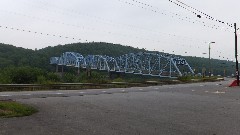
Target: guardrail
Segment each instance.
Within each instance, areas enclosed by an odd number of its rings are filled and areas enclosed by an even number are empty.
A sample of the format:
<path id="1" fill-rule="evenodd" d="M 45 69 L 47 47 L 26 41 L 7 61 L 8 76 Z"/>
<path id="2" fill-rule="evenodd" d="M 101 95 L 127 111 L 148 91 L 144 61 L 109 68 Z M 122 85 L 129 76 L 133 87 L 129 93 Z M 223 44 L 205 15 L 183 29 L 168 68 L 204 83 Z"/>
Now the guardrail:
<path id="1" fill-rule="evenodd" d="M 140 87 L 152 85 L 157 85 L 161 84 L 158 82 L 154 82 L 136 83 L 118 82 L 113 82 L 111 83 L 103 84 L 85 83 L 68 83 L 50 84 L 0 84 L 0 92 L 3 91 L 26 91 L 45 90 L 68 90 L 87 89 L 93 89 L 110 88 L 117 88 L 136 87 L 136 86 Z"/>

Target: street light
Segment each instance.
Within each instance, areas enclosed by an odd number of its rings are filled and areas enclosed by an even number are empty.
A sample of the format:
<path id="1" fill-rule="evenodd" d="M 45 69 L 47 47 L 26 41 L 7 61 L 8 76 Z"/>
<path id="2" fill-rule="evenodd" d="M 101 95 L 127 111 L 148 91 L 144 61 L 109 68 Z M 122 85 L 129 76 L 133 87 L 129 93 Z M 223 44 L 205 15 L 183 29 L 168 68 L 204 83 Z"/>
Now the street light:
<path id="1" fill-rule="evenodd" d="M 211 48 L 210 45 L 216 42 L 210 42 L 209 45 L 209 77 L 211 77 L 211 66 L 210 55 L 211 53 L 210 52 Z"/>

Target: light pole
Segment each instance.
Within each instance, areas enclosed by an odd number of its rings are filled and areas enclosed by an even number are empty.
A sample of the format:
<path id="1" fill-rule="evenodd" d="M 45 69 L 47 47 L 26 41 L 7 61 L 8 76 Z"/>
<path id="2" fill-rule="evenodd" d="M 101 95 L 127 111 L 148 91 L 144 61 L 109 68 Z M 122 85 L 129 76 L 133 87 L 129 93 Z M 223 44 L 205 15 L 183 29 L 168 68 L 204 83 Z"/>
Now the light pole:
<path id="1" fill-rule="evenodd" d="M 210 55 L 211 53 L 210 52 L 211 48 L 210 45 L 216 42 L 210 42 L 209 45 L 209 77 L 211 77 L 211 66 Z"/>

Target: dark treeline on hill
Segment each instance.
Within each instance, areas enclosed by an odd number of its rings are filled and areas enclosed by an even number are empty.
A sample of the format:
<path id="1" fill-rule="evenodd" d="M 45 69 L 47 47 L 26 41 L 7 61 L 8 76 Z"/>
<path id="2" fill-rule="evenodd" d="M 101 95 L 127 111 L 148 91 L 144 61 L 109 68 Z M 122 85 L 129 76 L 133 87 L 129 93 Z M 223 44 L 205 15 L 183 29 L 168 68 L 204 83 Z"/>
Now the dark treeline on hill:
<path id="1" fill-rule="evenodd" d="M 28 67 L 37 68 L 43 71 L 36 71 L 37 73 L 42 72 L 55 72 L 55 67 L 49 64 L 50 57 L 59 57 L 62 53 L 67 52 L 76 52 L 80 53 L 85 56 L 89 54 L 98 55 L 118 56 L 129 53 L 146 52 L 147 50 L 135 48 L 128 46 L 124 46 L 116 44 L 107 43 L 99 42 L 93 42 L 91 43 L 77 43 L 64 45 L 60 45 L 52 47 L 48 47 L 38 50 L 24 49 L 24 48 L 12 46 L 13 45 L 0 44 L 0 70 L 2 71 L 7 68 L 20 67 Z M 212 73 L 216 75 L 224 75 L 228 76 L 234 73 L 234 63 L 232 62 L 221 60 L 212 59 L 211 61 L 212 69 Z M 190 65 L 195 72 L 196 73 L 202 73 L 203 68 L 206 68 L 208 73 L 208 68 L 209 62 L 207 58 L 203 58 L 187 56 L 188 57 L 184 57 Z"/>
<path id="2" fill-rule="evenodd" d="M 235 74 L 235 64 L 234 62 L 225 60 L 211 59 L 211 73 L 213 73 L 215 75 L 228 76 L 232 76 L 232 74 Z M 209 60 L 208 58 L 204 58 L 188 56 L 184 56 L 184 57 L 190 65 L 195 72 L 196 73 L 202 73 L 204 70 L 205 69 L 207 73 L 206 73 L 208 76 L 209 68 Z"/>
<path id="3" fill-rule="evenodd" d="M 2 68 L 12 66 L 24 66 L 37 67 L 46 70 L 52 70 L 52 65 L 49 64 L 50 57 L 58 57 L 62 55 L 62 53 L 67 52 L 76 52 L 80 53 L 85 56 L 90 54 L 97 55 L 119 56 L 128 53 L 134 53 L 147 51 L 143 49 L 139 49 L 128 46 L 122 46 L 122 45 L 106 43 L 101 42 L 99 43 L 77 43 L 64 45 L 60 45 L 52 47 L 48 47 L 38 50 L 33 50 L 12 46 L 13 45 L 0 44 L 0 68 Z"/>

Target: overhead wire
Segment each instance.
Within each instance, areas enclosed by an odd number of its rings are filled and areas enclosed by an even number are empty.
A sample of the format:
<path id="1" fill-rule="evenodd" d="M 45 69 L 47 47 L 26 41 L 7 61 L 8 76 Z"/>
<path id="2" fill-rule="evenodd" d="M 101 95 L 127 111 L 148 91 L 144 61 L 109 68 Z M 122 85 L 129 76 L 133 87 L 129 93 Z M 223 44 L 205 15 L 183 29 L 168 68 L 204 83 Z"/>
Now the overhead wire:
<path id="1" fill-rule="evenodd" d="M 49 36 L 63 38 L 67 39 L 71 39 L 76 40 L 83 41 L 83 40 L 72 37 L 64 36 L 63 35 L 51 34 L 44 33 L 30 30 L 22 29 L 12 27 L 4 26 L 0 26 L 0 28 L 4 28 L 14 30 L 21 32 L 24 32 L 37 34 L 43 36 Z M 168 50 L 170 51 L 166 51 L 162 50 L 162 52 L 173 54 L 178 55 L 188 56 L 189 55 L 189 51 L 188 51 L 185 49 L 185 51 L 181 53 L 182 52 L 177 51 L 179 50 L 175 48 L 175 52 L 172 48 L 171 50 L 173 51 Z M 188 44 L 187 46 L 185 42 L 184 44 L 178 43 L 170 43 L 165 41 L 165 42 L 161 40 L 162 41 L 157 41 L 163 43 L 168 43 L 168 48 L 170 44 L 180 46 L 182 47 L 185 48 L 191 48 L 191 45 L 188 46 Z M 93 41 L 88 41 L 91 42 L 95 42 Z M 148 39 L 151 40 L 153 39 Z M 86 41 L 87 43 L 87 40 Z"/>
<path id="2" fill-rule="evenodd" d="M 6 29 L 13 30 L 20 32 L 31 33 L 43 36 L 46 36 L 59 38 L 68 39 L 75 40 L 79 42 L 97 42 L 95 41 L 85 40 L 81 38 L 79 38 L 67 36 L 56 34 L 51 34 L 37 31 L 24 29 L 13 27 L 6 26 L 0 25 L 0 29 L 2 28 Z M 161 40 L 154 40 L 150 39 L 146 39 L 144 40 L 149 40 L 154 42 L 163 43 L 168 43 L 168 45 L 172 44 L 173 45 L 184 46 L 186 46 L 186 44 L 176 43 L 178 44 L 174 43 L 170 43 L 165 41 L 165 42 Z M 170 53 L 174 53 L 176 51 L 167 51 Z M 184 53 L 187 54 L 186 52 L 189 52 L 187 51 Z M 138 38 L 140 37 L 136 37 L 134 38 Z"/>
<path id="3" fill-rule="evenodd" d="M 77 38 L 71 38 L 67 36 L 58 35 L 58 36 L 55 34 L 50 34 L 44 33 L 46 34 L 39 32 L 33 32 L 36 34 L 51 36 L 64 38 L 68 39 L 67 38 L 73 39 L 77 39 Z M 53 20 L 44 19 L 42 20 L 48 21 L 54 23 L 64 24 L 65 23 L 58 22 L 54 20 Z M 159 40 L 155 40 L 151 38 L 152 39 L 148 38 L 146 38 L 143 40 L 147 40 L 155 42 L 163 42 Z M 20 14 L 12 12 L 12 14 L 20 15 L 24 16 L 31 18 L 32 18 L 32 16 L 29 16 L 25 14 L 25 16 L 24 14 Z M 143 39 L 143 38 L 137 36 L 133 37 L 135 36 L 130 36 L 138 39 Z M 165 34 L 171 36 L 175 37 L 178 35 L 172 34 Z M 37 17 L 33 17 L 33 18 L 41 20 L 43 19 L 42 18 Z M 23 32 L 27 32 L 27 30 L 22 29 Z M 127 37 L 129 37 L 129 35 L 127 35 L 121 34 Z M 13 30 L 15 29 L 16 30 L 18 29 L 16 28 L 10 28 Z M 117 35 L 120 35 L 116 33 L 114 33 Z M 19 29 L 17 30 L 19 31 L 21 30 Z M 78 39 L 80 41 L 82 39 Z M 9 28 L 11 27 L 6 27 Z M 33 31 L 28 31 L 31 32 Z M 181 37 L 183 37 L 182 35 Z M 85 41 L 84 39 L 83 41 Z M 86 41 L 88 41 L 87 39 Z M 69 25 L 70 27 L 70 24 Z"/>
<path id="4" fill-rule="evenodd" d="M 43 18 L 31 16 L 24 14 L 13 12 L 6 11 L 4 12 L 9 13 L 14 15 L 18 15 L 26 17 L 33 19 L 36 19 L 49 22 L 52 23 L 56 24 L 54 23 L 56 23 L 64 25 L 72 26 L 80 28 L 84 28 L 83 29 L 86 27 L 80 27 L 76 25 L 73 25 L 59 22 L 55 20 L 51 20 L 44 18 L 43 20 Z M 161 42 L 161 41 L 148 38 L 143 38 L 139 36 L 133 35 L 135 36 L 125 34 L 121 34 L 107 31 L 104 32 L 106 33 L 119 36 L 120 35 L 126 37 L 130 37 L 138 39 L 141 39 L 154 42 L 157 43 Z M 176 37 L 178 36 L 175 35 L 170 35 Z M 96 30 L 92 28 L 91 28 L 91 30 Z M 62 37 L 64 36 L 60 36 L 58 37 Z M 2 10 L 0 10 L 0 11 L 4 11 Z M 56 35 L 55 33 L 54 37 Z M 36 31 L 35 33 L 37 33 Z"/>
<path id="5" fill-rule="evenodd" d="M 20 13 L 9 11 L 4 10 L 0 10 L 0 11 L 15 15 L 17 15 L 27 17 L 33 19 L 35 19 L 48 22 L 51 23 L 59 24 L 69 26 L 85 29 L 87 29 L 95 31 L 95 29 L 93 28 L 82 26 L 70 24 L 62 22 L 61 22 L 54 20 L 47 19 L 46 17 L 42 18 L 34 16 L 32 16 Z M 162 36 L 166 36 L 177 37 L 181 39 L 190 40 L 197 40 L 192 38 L 190 38 L 185 36 L 185 37 L 183 36 L 179 36 L 175 34 L 161 33 L 162 32 L 153 31 L 153 30 L 150 32 L 156 32 L 153 34 L 161 34 Z M 103 31 L 106 33 L 112 34 L 111 33 L 116 35 L 118 34 L 113 32 L 107 31 Z M 117 35 L 122 35 L 122 36 L 124 35 L 125 37 L 129 37 L 129 35 L 119 34 Z M 142 39 L 139 36 L 137 37 L 134 38 Z M 204 43 L 207 41 L 202 41 L 200 42 Z M 53 12 L 56 13 L 57 13 L 57 11 Z M 147 39 L 145 40 L 149 40 L 151 39 Z M 199 39 L 198 39 L 199 41 L 201 40 Z M 157 40 L 156 42 L 158 42 Z M 122 30 L 122 27 L 121 28 Z"/>
<path id="6" fill-rule="evenodd" d="M 80 41 L 84 41 L 83 39 L 75 37 L 63 36 L 64 35 L 55 34 L 45 33 L 32 30 L 23 29 L 19 28 L 6 26 L 0 25 L 0 28 L 6 28 L 4 29 L 14 30 L 19 32 L 23 32 L 36 34 L 44 36 L 49 36 L 62 38 L 76 40 Z M 88 40 L 84 40 L 86 41 L 88 41 Z"/>
<path id="7" fill-rule="evenodd" d="M 177 2 L 172 1 L 174 0 L 170 0 L 169 1 L 182 8 L 192 13 L 198 17 L 201 18 L 201 15 L 204 15 L 206 19 L 207 19 L 218 22 L 222 24 L 224 24 L 232 28 L 233 28 L 233 23 L 231 23 L 217 19 L 197 9 L 191 6 L 190 6 L 187 4 L 179 0 L 175 0 Z M 219 57 L 220 58 L 221 58 L 225 59 L 230 60 L 230 56 L 224 57 L 223 57 L 221 53 L 223 52 L 219 51 L 221 52 L 217 51 L 219 54 L 220 52 Z M 193 9 L 195 11 L 192 11 Z M 240 28 L 236 29 L 239 30 L 239 29 Z M 190 10 L 191 8 L 192 10 Z"/>
<path id="8" fill-rule="evenodd" d="M 149 4 L 144 3 L 137 0 L 130 0 L 136 3 L 141 4 L 143 6 L 147 6 L 152 8 L 155 6 L 152 6 Z M 129 2 L 125 0 L 119 0 L 117 1 L 121 1 L 125 3 L 130 5 L 134 5 L 134 4 Z M 219 20 L 217 21 L 222 23 L 220 24 L 225 24 L 226 23 L 226 25 L 230 26 L 231 28 L 232 24 L 221 21 Z M 148 8 L 144 7 L 146 8 L 139 6 L 138 7 L 148 10 Z M 231 32 L 231 33 L 233 32 L 228 29 L 230 28 L 225 28 L 229 31 L 227 32 Z M 150 9 L 150 11 L 154 11 L 156 13 L 157 12 L 155 9 L 155 11 L 152 9 Z M 216 26 L 219 28 L 221 27 L 218 25 L 213 25 Z M 193 13 L 197 15 L 197 13 L 193 12 Z M 161 14 L 167 15 L 169 14 L 165 14 L 163 13 Z M 227 57 L 223 57 L 221 58 L 225 58 Z M 205 23 L 204 20 L 203 23 Z M 178 15 L 177 13 L 176 15 Z M 187 16 L 186 18 L 188 18 Z M 206 26 L 205 24 L 204 26 Z M 227 59 L 229 59 L 228 57 Z"/>
<path id="9" fill-rule="evenodd" d="M 144 3 L 137 0 L 131 0 L 133 3 L 132 3 L 127 0 L 117 0 L 119 1 L 129 5 L 138 7 L 146 10 L 151 11 L 155 13 L 159 13 L 163 15 L 173 17 L 171 18 L 176 18 L 182 21 L 186 21 L 190 23 L 198 23 L 205 27 L 208 27 L 209 28 L 221 30 L 224 29 L 224 31 L 229 32 L 233 32 L 228 30 L 230 29 L 228 28 L 221 27 L 218 25 L 213 24 L 215 25 L 213 25 L 209 24 L 204 21 L 200 21 L 196 19 L 194 21 L 192 18 L 185 16 L 183 16 L 177 13 L 171 13 L 173 12 L 166 13 L 162 11 L 159 11 L 158 8 L 154 9 L 151 8 L 154 7 L 149 4 Z M 136 5 L 137 4 L 140 4 L 141 5 Z"/>
<path id="10" fill-rule="evenodd" d="M 70 13 L 73 13 L 77 15 L 83 15 L 83 16 L 91 18 L 97 21 L 100 21 L 116 27 L 121 27 L 121 29 L 122 29 L 126 28 L 125 29 L 129 30 L 129 28 L 134 31 L 134 30 L 138 30 L 139 32 L 139 30 L 147 32 L 151 32 L 157 34 L 163 35 L 166 36 L 166 35 L 174 37 L 178 36 L 179 38 L 194 39 L 191 37 L 181 36 L 174 34 L 165 33 L 154 30 L 143 28 L 135 25 L 131 25 L 127 24 L 117 23 L 112 20 L 100 17 L 87 14 L 84 14 L 78 11 L 76 11 L 72 9 L 65 8 L 51 4 L 50 4 L 47 2 L 45 2 L 41 0 L 42 1 L 38 1 L 41 3 L 46 6 L 50 6 L 52 7 L 51 10 L 50 10 L 46 8 L 43 10 L 48 10 L 49 12 L 53 12 L 59 14 L 59 13 L 62 14 L 58 11 L 52 9 L 54 8 L 62 10 L 60 11 L 66 11 Z M 64 14 L 70 15 L 72 14 L 66 14 L 68 13 L 64 12 Z M 198 39 L 199 41 L 201 40 L 199 39 Z M 172 14 L 174 14 L 173 12 Z M 203 42 L 205 42 L 204 40 Z"/>
<path id="11" fill-rule="evenodd" d="M 175 0 L 177 2 L 174 2 L 174 0 L 169 0 L 171 2 L 184 9 L 191 12 L 192 13 L 201 18 L 200 13 L 201 14 L 205 16 L 206 19 L 212 20 L 226 25 L 230 27 L 233 27 L 233 23 L 228 23 L 228 22 L 217 19 L 199 10 L 191 6 L 190 6 L 187 4 L 179 0 Z M 195 11 L 192 11 L 193 9 Z M 188 8 L 186 8 L 187 6 Z M 188 9 L 189 7 L 190 9 Z M 192 10 L 190 10 L 191 8 Z M 198 14 L 199 12 L 200 14 Z"/>

